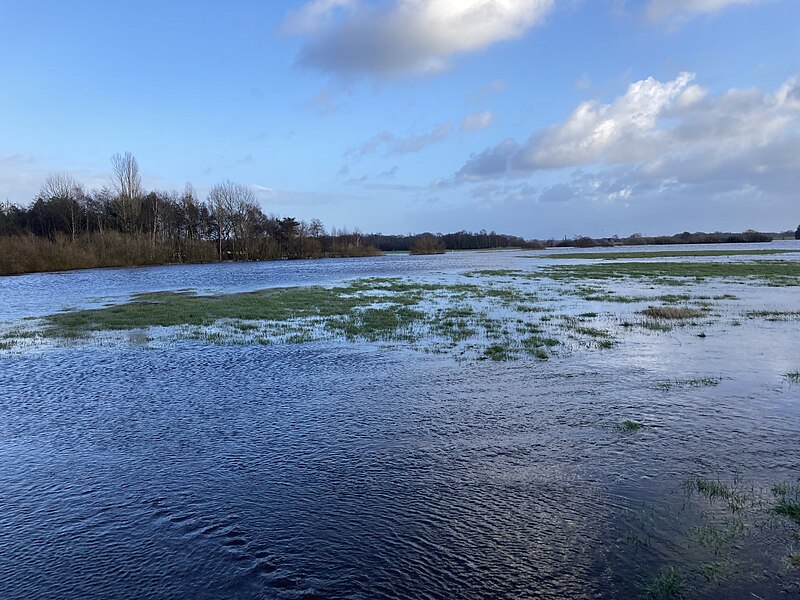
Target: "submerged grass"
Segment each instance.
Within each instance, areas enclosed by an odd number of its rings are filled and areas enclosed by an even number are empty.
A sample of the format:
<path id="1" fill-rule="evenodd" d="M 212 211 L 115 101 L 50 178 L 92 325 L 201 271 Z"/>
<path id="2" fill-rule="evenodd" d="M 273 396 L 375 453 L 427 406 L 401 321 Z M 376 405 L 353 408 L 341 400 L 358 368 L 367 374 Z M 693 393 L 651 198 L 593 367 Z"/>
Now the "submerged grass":
<path id="1" fill-rule="evenodd" d="M 768 321 L 784 321 L 800 319 L 800 311 L 788 311 L 766 310 L 757 310 L 744 313 L 745 317 L 753 319 L 764 319 Z"/>
<path id="2" fill-rule="evenodd" d="M 781 483 L 773 486 L 772 489 L 773 496 L 777 499 L 777 503 L 772 510 L 776 513 L 785 516 L 800 524 L 800 483 Z"/>
<path id="3" fill-rule="evenodd" d="M 724 559 L 702 564 L 700 568 L 701 572 L 707 581 L 717 583 L 725 581 L 731 578 L 738 563 L 730 559 Z"/>
<path id="4" fill-rule="evenodd" d="M 745 280 L 758 280 L 772 286 L 800 286 L 800 261 L 763 260 L 742 262 L 606 262 L 594 264 L 564 265 L 552 265 L 543 267 L 541 271 L 543 275 L 555 280 L 579 280 L 583 279 L 606 280 L 629 278 L 639 279 L 646 278 L 655 282 L 660 278 L 679 278 L 700 281 L 706 278 L 715 278 Z"/>
<path id="5" fill-rule="evenodd" d="M 648 284 L 681 282 L 692 269 L 735 269 L 768 268 L 772 274 L 790 269 L 793 276 L 800 276 L 800 267 L 776 261 L 747 264 L 647 263 L 643 272 L 635 263 L 557 266 L 527 271 L 499 269 L 469 272 L 460 280 L 448 276 L 436 281 L 417 281 L 405 278 L 364 278 L 329 287 L 321 286 L 281 288 L 231 294 L 203 295 L 187 290 L 137 294 L 128 301 L 99 308 L 64 310 L 21 328 L 19 336 L 0 335 L 0 351 L 41 346 L 66 340 L 123 339 L 119 332 L 167 328 L 153 333 L 157 339 L 196 339 L 213 343 L 298 343 L 336 339 L 376 342 L 406 343 L 413 349 L 436 353 L 451 352 L 458 357 L 512 360 L 524 357 L 548 358 L 555 347 L 566 343 L 568 349 L 609 349 L 623 339 L 619 331 L 635 326 L 662 332 L 709 313 L 695 304 L 715 297 L 674 292 L 643 295 L 623 293 L 610 283 L 585 282 L 576 287 L 548 282 L 547 277 L 585 277 L 602 273 L 604 277 L 649 277 Z M 624 304 L 643 303 L 614 319 L 617 310 L 607 313 L 612 319 L 602 327 L 597 319 L 602 315 L 596 306 L 568 310 L 569 316 L 555 313 L 565 293 L 587 300 Z M 654 300 L 664 304 L 634 312 Z M 196 328 L 191 335 L 185 332 L 171 333 L 182 328 Z M 675 304 L 691 302 L 691 307 Z"/>
<path id="6" fill-rule="evenodd" d="M 479 285 L 459 282 L 433 283 L 394 278 L 368 278 L 330 287 L 320 286 L 270 289 L 253 292 L 213 295 L 201 295 L 189 290 L 136 294 L 129 301 L 100 308 L 63 311 L 43 318 L 29 327 L 21 328 L 19 336 L 3 335 L 0 350 L 10 350 L 26 336 L 34 341 L 68 339 L 101 339 L 107 332 L 119 340 L 121 332 L 167 328 L 158 335 L 167 339 L 189 339 L 218 344 L 302 343 L 336 338 L 352 341 L 407 343 L 413 348 L 434 353 L 453 352 L 457 355 L 498 360 L 513 360 L 527 355 L 542 359 L 549 357 L 545 349 L 560 344 L 558 340 L 544 336 L 544 329 L 533 314 L 551 309 L 540 305 L 536 295 L 522 289 L 491 284 Z"/>
<path id="7" fill-rule="evenodd" d="M 424 312 L 404 307 L 382 307 L 357 310 L 346 316 L 329 320 L 326 325 L 329 329 L 343 333 L 349 339 L 363 338 L 370 341 L 387 340 L 400 340 L 411 341 L 416 339 L 413 332 L 413 325 L 426 317 Z"/>
<path id="8" fill-rule="evenodd" d="M 648 589 L 649 597 L 653 600 L 668 600 L 681 598 L 684 590 L 684 585 L 681 571 L 675 567 L 662 568 L 659 573 L 653 580 Z"/>
<path id="9" fill-rule="evenodd" d="M 789 554 L 787 561 L 789 569 L 795 570 L 800 569 L 800 553 L 793 552 Z"/>
<path id="10" fill-rule="evenodd" d="M 741 537 L 745 534 L 745 527 L 743 522 L 739 519 L 734 519 L 723 525 L 708 523 L 695 527 L 692 531 L 692 535 L 700 545 L 711 549 L 715 555 L 721 554 L 724 548 L 730 545 L 731 542 Z"/>
<path id="11" fill-rule="evenodd" d="M 513 359 L 514 355 L 511 350 L 508 344 L 503 344 L 499 343 L 497 344 L 493 344 L 484 349 L 483 358 L 495 361 L 505 361 Z"/>
<path id="12" fill-rule="evenodd" d="M 644 428 L 644 424 L 631 420 L 627 419 L 614 426 L 615 429 L 622 432 L 634 432 L 640 430 Z"/>
<path id="13" fill-rule="evenodd" d="M 660 390 L 667 391 L 677 388 L 686 388 L 709 387 L 716 386 L 721 383 L 721 378 L 703 377 L 704 378 L 699 378 L 683 380 L 670 380 L 657 383 L 655 387 Z"/>
<path id="14" fill-rule="evenodd" d="M 788 382 L 793 383 L 800 383 L 800 370 L 796 370 L 785 374 L 784 377 Z"/>
<path id="15" fill-rule="evenodd" d="M 685 482 L 684 487 L 688 493 L 696 493 L 707 498 L 711 502 L 719 501 L 723 502 L 732 513 L 740 511 L 746 506 L 749 500 L 748 496 L 743 489 L 740 488 L 740 481 L 736 477 L 732 483 L 724 482 L 720 480 L 712 480 L 696 477 L 698 478 L 691 478 Z"/>

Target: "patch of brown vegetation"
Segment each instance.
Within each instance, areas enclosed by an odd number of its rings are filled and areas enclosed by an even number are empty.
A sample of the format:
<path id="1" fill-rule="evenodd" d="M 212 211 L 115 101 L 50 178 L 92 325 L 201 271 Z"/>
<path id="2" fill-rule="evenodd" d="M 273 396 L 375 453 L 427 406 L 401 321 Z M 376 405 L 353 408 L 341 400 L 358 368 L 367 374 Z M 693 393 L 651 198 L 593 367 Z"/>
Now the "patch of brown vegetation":
<path id="1" fill-rule="evenodd" d="M 700 310 L 686 307 L 660 306 L 652 306 L 641 311 L 641 314 L 652 318 L 661 319 L 674 319 L 672 320 L 697 318 L 703 316 L 704 313 Z"/>

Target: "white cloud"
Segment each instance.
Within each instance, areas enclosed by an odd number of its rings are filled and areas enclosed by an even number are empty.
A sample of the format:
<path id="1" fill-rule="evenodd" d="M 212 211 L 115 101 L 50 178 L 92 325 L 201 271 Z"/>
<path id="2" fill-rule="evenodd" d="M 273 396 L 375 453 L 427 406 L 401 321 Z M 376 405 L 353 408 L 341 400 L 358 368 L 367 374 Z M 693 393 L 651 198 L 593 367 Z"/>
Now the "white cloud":
<path id="1" fill-rule="evenodd" d="M 699 94 L 690 84 L 695 75 L 683 72 L 673 81 L 662 83 L 651 78 L 631 84 L 626 94 L 604 106 L 592 100 L 579 105 L 565 122 L 533 136 L 524 149 L 516 158 L 518 168 L 535 169 L 571 166 L 602 161 L 609 163 L 631 162 L 643 158 L 642 153 L 662 152 L 665 144 L 663 132 L 655 126 L 665 110 L 676 102 L 689 102 Z M 689 100 L 678 100 L 685 92 Z"/>
<path id="2" fill-rule="evenodd" d="M 481 50 L 499 42 L 519 38 L 536 25 L 541 23 L 554 7 L 554 0 L 394 0 L 382 3 L 368 2 L 364 0 L 313 0 L 288 16 L 284 26 L 288 33 L 307 35 L 307 40 L 298 57 L 298 64 L 342 75 L 393 75 L 438 73 L 446 69 L 452 56 Z"/>
<path id="3" fill-rule="evenodd" d="M 658 21 L 677 18 L 684 19 L 697 14 L 711 14 L 719 12 L 727 8 L 735 6 L 754 5 L 762 2 L 765 0 L 650 0 L 645 9 L 647 17 L 651 20 Z"/>
<path id="4" fill-rule="evenodd" d="M 591 101 L 580 104 L 564 122 L 534 133 L 523 146 L 511 138 L 469 159 L 456 177 L 461 180 L 476 180 L 579 166 L 607 167 L 615 165 L 633 168 L 639 177 L 671 179 L 677 181 L 718 177 L 746 179 L 749 174 L 759 175 L 768 172 L 798 175 L 800 171 L 800 79 L 790 79 L 773 93 L 752 89 L 732 89 L 714 96 L 692 82 L 695 75 L 684 72 L 672 81 L 660 82 L 651 77 L 631 84 L 625 94 L 608 104 Z"/>
<path id="5" fill-rule="evenodd" d="M 475 113 L 467 115 L 463 118 L 460 128 L 461 133 L 466 133 L 486 128 L 492 124 L 493 120 L 493 114 L 489 110 L 481 113 Z"/>

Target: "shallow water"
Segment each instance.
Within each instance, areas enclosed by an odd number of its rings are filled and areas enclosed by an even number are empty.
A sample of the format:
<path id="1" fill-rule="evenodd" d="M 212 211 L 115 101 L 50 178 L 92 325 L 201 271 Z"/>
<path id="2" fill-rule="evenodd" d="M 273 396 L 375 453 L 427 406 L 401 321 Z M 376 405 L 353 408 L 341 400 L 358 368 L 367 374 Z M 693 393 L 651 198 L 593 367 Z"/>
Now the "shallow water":
<path id="1" fill-rule="evenodd" d="M 731 323 L 733 316 L 754 308 L 799 308 L 795 289 L 704 285 L 713 294 L 733 288 L 739 300 L 719 307 L 722 315 L 699 339 L 695 330 L 632 333 L 607 352 L 577 347 L 548 361 L 465 361 L 372 344 L 330 342 L 265 346 L 217 346 L 185 341 L 165 346 L 78 346 L 0 358 L 0 598 L 552 598 L 643 597 L 661 567 L 681 568 L 687 597 L 769 598 L 800 593 L 798 573 L 785 565 L 799 528 L 764 509 L 747 522 L 749 534 L 717 554 L 695 544 L 691 529 L 722 513 L 718 505 L 688 494 L 682 486 L 692 476 L 730 481 L 737 475 L 756 491 L 800 476 L 800 389 L 782 376 L 800 367 L 799 321 Z M 142 291 L 189 288 L 235 290 L 336 281 L 358 276 L 454 273 L 477 269 L 533 269 L 520 251 L 370 259 L 97 271 L 0 279 L 4 321 L 92 303 L 96 296 L 120 298 Z M 730 560 L 733 573 L 718 581 L 699 575 L 701 565 Z M 698 377 L 720 378 L 718 386 L 661 388 L 659 383 Z M 640 432 L 622 433 L 614 427 L 626 418 L 646 424 Z M 593 304 L 571 299 L 575 311 Z"/>

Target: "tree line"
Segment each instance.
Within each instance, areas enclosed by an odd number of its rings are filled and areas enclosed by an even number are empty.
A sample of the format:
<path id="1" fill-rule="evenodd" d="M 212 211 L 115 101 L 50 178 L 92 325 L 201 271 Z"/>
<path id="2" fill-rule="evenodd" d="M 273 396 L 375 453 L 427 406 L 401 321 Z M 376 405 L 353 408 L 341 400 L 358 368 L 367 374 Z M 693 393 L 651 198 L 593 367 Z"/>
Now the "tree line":
<path id="1" fill-rule="evenodd" d="M 144 190 L 138 162 L 129 151 L 111 157 L 112 172 L 108 184 L 98 189 L 88 189 L 68 173 L 53 173 L 46 178 L 37 195 L 28 206 L 0 203 L 0 274 L 106 266 L 122 266 L 190 262 L 368 256 L 385 251 L 429 248 L 425 241 L 434 234 L 391 236 L 332 228 L 328 231 L 319 219 L 306 221 L 264 213 L 250 187 L 226 180 L 213 186 L 205 199 L 200 199 L 190 183 L 182 190 Z M 482 231 L 475 234 L 463 231 L 455 234 L 436 235 L 435 249 L 477 249 L 527 245 L 524 239 Z"/>
<path id="2" fill-rule="evenodd" d="M 7 204 L 0 209 L 0 235 L 30 235 L 52 241 L 67 239 L 72 242 L 118 234 L 146 240 L 154 251 L 162 254 L 165 250 L 173 262 L 201 260 L 248 260 L 361 254 L 374 252 L 361 243 L 361 233 L 332 230 L 329 235 L 320 221 L 315 219 L 308 223 L 290 217 L 280 218 L 263 212 L 250 188 L 228 180 L 212 187 L 205 201 L 199 199 L 190 183 L 181 191 L 148 191 L 143 188 L 137 160 L 129 153 L 113 155 L 111 184 L 98 189 L 88 190 L 68 174 L 51 174 L 46 178 L 37 196 L 28 207 Z"/>

